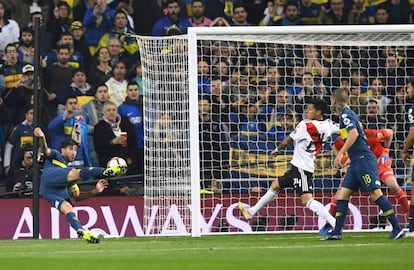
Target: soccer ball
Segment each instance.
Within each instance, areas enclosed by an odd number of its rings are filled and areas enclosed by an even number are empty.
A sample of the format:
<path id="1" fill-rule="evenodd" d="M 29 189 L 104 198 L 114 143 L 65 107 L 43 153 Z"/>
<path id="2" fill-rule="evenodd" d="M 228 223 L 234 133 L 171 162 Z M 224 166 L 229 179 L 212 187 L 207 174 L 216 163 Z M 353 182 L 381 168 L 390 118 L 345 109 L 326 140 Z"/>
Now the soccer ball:
<path id="1" fill-rule="evenodd" d="M 120 165 L 127 166 L 127 162 L 123 158 L 119 157 L 114 157 L 112 158 L 108 161 L 107 166 L 109 168 L 114 167 L 118 165 Z"/>

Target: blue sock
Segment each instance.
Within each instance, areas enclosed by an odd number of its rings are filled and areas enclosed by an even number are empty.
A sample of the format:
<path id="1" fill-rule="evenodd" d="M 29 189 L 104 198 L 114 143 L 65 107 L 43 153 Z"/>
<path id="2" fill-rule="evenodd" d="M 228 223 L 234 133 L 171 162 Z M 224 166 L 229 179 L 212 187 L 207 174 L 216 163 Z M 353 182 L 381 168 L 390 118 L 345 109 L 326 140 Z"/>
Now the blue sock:
<path id="1" fill-rule="evenodd" d="M 383 212 L 383 214 L 388 220 L 391 224 L 393 228 L 393 231 L 397 231 L 401 230 L 401 228 L 399 224 L 393 208 L 390 202 L 383 196 L 383 195 L 379 197 L 375 202 L 380 208 Z"/>
<path id="2" fill-rule="evenodd" d="M 414 231 L 414 205 L 410 205 L 409 223 L 409 229 L 410 233 L 412 231 Z"/>
<path id="3" fill-rule="evenodd" d="M 348 209 L 348 201 L 346 200 L 337 200 L 337 204 L 336 221 L 336 225 L 331 234 L 334 235 L 339 235 L 341 232 L 347 215 Z"/>
<path id="4" fill-rule="evenodd" d="M 102 167 L 84 167 L 86 168 L 82 168 L 80 172 L 80 177 L 84 180 L 91 179 L 95 179 L 99 178 L 104 177 L 103 173 L 106 169 Z"/>
<path id="5" fill-rule="evenodd" d="M 75 213 L 71 212 L 70 212 L 66 215 L 66 219 L 67 221 L 70 225 L 76 232 L 78 229 L 82 229 L 82 226 L 76 216 Z"/>

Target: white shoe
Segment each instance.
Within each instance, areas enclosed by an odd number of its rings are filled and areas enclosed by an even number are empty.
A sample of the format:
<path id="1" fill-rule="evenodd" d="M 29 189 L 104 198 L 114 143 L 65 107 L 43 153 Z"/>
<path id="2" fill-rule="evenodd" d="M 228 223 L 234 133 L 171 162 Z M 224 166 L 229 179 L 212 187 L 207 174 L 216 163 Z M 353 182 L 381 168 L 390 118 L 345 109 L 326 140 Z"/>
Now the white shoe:
<path id="1" fill-rule="evenodd" d="M 243 215 L 246 220 L 250 220 L 252 217 L 252 216 L 249 211 L 249 207 L 244 206 L 244 204 L 240 202 L 238 202 L 238 208 Z"/>
<path id="2" fill-rule="evenodd" d="M 412 232 L 406 232 L 404 236 L 404 238 L 414 238 L 414 231 L 410 231 Z"/>

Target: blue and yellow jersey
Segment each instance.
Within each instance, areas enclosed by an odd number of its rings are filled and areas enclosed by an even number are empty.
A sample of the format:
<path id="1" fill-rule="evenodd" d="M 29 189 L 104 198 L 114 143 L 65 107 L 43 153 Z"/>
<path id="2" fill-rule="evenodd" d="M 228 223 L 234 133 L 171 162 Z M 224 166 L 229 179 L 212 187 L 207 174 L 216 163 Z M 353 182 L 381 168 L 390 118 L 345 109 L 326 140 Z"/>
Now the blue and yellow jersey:
<path id="1" fill-rule="evenodd" d="M 348 150 L 348 154 L 350 158 L 351 162 L 355 160 L 355 161 L 359 160 L 357 158 L 363 155 L 372 154 L 367 143 L 361 122 L 360 122 L 358 117 L 355 112 L 350 109 L 349 107 L 345 107 L 342 111 L 340 115 L 340 135 L 345 141 L 348 137 L 349 131 L 350 131 L 356 128 L 359 136 L 352 146 Z"/>
<path id="2" fill-rule="evenodd" d="M 61 153 L 54 149 L 51 149 L 51 153 L 47 159 L 45 160 L 44 171 L 48 170 L 49 169 L 57 167 L 55 166 L 62 168 L 67 168 L 68 166 L 68 164 L 61 154 Z"/>

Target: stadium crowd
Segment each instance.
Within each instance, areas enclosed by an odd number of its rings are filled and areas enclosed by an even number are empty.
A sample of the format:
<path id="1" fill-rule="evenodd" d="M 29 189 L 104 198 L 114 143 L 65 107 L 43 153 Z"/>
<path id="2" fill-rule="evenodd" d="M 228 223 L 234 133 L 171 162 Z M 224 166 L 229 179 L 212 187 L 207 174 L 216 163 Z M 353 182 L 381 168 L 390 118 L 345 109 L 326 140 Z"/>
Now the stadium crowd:
<path id="1" fill-rule="evenodd" d="M 57 149 L 64 138 L 73 138 L 80 146 L 73 166 L 105 166 L 110 157 L 119 156 L 127 160 L 129 166 L 128 175 L 143 174 L 144 161 L 143 98 L 144 88 L 139 48 L 131 34 L 162 36 L 186 34 L 188 27 L 233 26 L 276 26 L 318 24 L 376 24 L 412 22 L 411 3 L 407 0 L 350 1 L 346 0 L 248 0 L 240 1 L 218 0 L 60 0 L 0 0 L 0 118 L 1 182 L 6 185 L 6 191 L 31 190 L 33 128 L 34 50 L 34 23 L 40 16 L 42 33 L 41 48 L 42 59 L 41 124 L 46 133 L 50 146 Z M 221 164 L 228 162 L 229 137 L 242 134 L 276 142 L 283 140 L 294 128 L 304 113 L 305 97 L 310 96 L 328 99 L 333 90 L 341 86 L 349 87 L 354 108 L 368 129 L 392 128 L 395 132 L 395 142 L 391 154 L 397 158 L 408 129 L 406 118 L 407 105 L 405 91 L 406 80 L 413 75 L 413 50 L 408 47 L 346 47 L 280 44 L 246 44 L 214 40 L 201 45 L 202 55 L 198 62 L 200 104 L 202 164 L 204 188 L 215 189 L 214 180 L 229 177 L 229 172 L 221 169 Z M 118 194 L 129 194 L 127 186 L 121 186 Z M 227 131 L 228 137 L 220 135 L 219 130 Z"/>

